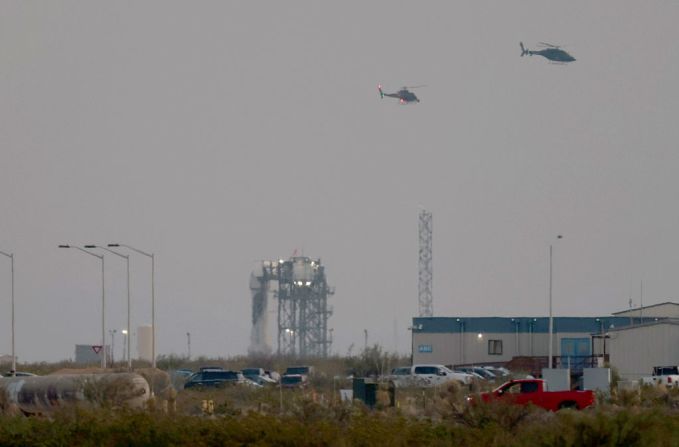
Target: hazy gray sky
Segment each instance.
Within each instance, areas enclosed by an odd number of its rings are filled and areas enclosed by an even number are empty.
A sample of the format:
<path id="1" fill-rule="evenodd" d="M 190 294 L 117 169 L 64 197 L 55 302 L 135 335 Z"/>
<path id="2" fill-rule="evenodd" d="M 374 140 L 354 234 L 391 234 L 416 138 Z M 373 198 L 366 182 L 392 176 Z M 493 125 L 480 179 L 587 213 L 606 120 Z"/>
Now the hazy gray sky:
<path id="1" fill-rule="evenodd" d="M 644 280 L 644 304 L 679 299 L 679 156 L 677 152 L 679 104 L 679 4 L 673 1 L 481 1 L 399 2 L 49 1 L 1 1 L 0 6 L 0 250 L 16 253 L 17 351 L 21 361 L 72 358 L 74 344 L 100 341 L 100 263 L 80 252 L 57 249 L 59 243 L 126 243 L 157 254 L 158 353 L 186 353 L 186 332 L 192 332 L 192 353 L 225 356 L 246 353 L 250 331 L 249 275 L 255 260 L 288 257 L 297 249 L 324 262 L 334 295 L 334 352 L 345 353 L 351 343 L 362 346 L 365 327 L 371 341 L 406 353 L 411 342 L 407 326 L 417 311 L 417 206 L 434 212 L 434 315 L 514 316 L 547 314 L 547 248 L 558 233 L 565 236 L 554 249 L 554 294 L 556 315 L 608 314 L 639 302 L 639 283 Z M 107 257 L 107 326 L 121 328 L 125 325 L 124 261 Z M 146 258 L 132 257 L 133 325 L 150 322 L 150 265 Z M 519 40 L 532 49 L 539 40 L 564 45 L 578 61 L 556 66 L 539 57 L 519 57 Z M 9 260 L 0 259 L 0 353 L 9 352 Z M 395 100 L 378 99 L 377 82 L 390 91 L 404 85 L 429 84 L 417 91 L 421 104 L 400 107 Z"/>

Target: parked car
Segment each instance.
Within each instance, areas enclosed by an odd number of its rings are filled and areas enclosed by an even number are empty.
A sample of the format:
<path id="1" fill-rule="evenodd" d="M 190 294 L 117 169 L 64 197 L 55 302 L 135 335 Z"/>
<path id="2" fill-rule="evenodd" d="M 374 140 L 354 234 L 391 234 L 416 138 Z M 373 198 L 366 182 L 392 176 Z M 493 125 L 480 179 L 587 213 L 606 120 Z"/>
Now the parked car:
<path id="1" fill-rule="evenodd" d="M 204 366 L 200 368 L 200 371 L 222 371 L 224 370 L 223 367 L 219 366 Z"/>
<path id="2" fill-rule="evenodd" d="M 276 384 L 277 380 L 273 379 L 270 374 L 262 368 L 246 368 L 241 371 L 243 375 L 246 379 L 250 380 L 255 383 L 263 386 L 268 385 Z"/>
<path id="3" fill-rule="evenodd" d="M 417 387 L 431 387 L 444 384 L 451 381 L 456 381 L 467 386 L 473 382 L 473 376 L 466 373 L 453 371 L 443 365 L 435 364 L 417 364 L 409 367 L 394 368 L 391 379 L 396 387 L 406 387 L 410 386 Z"/>
<path id="4" fill-rule="evenodd" d="M 184 378 L 188 379 L 193 373 L 194 372 L 190 369 L 186 368 L 181 368 L 183 369 L 179 369 L 175 370 L 173 374 L 178 377 Z"/>
<path id="5" fill-rule="evenodd" d="M 284 388 L 305 388 L 308 384 L 308 379 L 306 375 L 300 374 L 286 374 L 281 377 L 280 386 Z"/>
<path id="6" fill-rule="evenodd" d="M 487 380 L 484 376 L 472 371 L 465 371 L 457 370 L 456 368 L 455 372 L 470 374 L 473 378 L 475 380 L 480 382 L 484 382 Z"/>
<path id="7" fill-rule="evenodd" d="M 242 373 L 235 371 L 208 368 L 206 369 L 201 368 L 201 371 L 195 373 L 189 377 L 188 381 L 184 384 L 184 388 L 203 387 L 213 387 L 224 386 L 228 384 L 248 384 Z"/>
<path id="8" fill-rule="evenodd" d="M 496 379 L 496 375 L 489 370 L 485 368 L 481 367 L 458 367 L 457 370 L 468 373 L 473 373 L 477 374 L 487 381 L 493 381 Z"/>
<path id="9" fill-rule="evenodd" d="M 311 366 L 291 366 L 286 369 L 284 375 L 292 375 L 297 374 L 304 375 L 308 377 L 314 374 L 314 368 Z"/>
<path id="10" fill-rule="evenodd" d="M 589 390 L 579 391 L 548 391 L 546 381 L 539 379 L 518 379 L 508 381 L 490 392 L 481 393 L 480 397 L 484 402 L 503 401 L 523 405 L 532 404 L 543 408 L 547 410 L 554 411 L 566 408 L 579 409 L 583 409 L 590 406 L 594 403 L 594 396 L 593 391 Z M 472 403 L 476 402 L 473 396 L 467 399 Z"/>
<path id="11" fill-rule="evenodd" d="M 494 366 L 483 366 L 483 368 L 489 371 L 494 374 L 497 378 L 505 378 L 509 376 L 510 372 L 507 368 Z"/>

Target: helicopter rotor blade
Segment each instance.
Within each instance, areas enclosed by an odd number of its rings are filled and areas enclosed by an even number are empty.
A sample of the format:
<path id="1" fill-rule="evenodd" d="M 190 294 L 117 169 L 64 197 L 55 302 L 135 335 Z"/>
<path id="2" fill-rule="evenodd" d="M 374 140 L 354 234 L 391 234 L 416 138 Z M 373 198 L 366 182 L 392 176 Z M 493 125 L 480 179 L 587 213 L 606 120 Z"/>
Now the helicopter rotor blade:
<path id="1" fill-rule="evenodd" d="M 427 87 L 427 85 L 418 85 L 414 86 L 410 86 L 404 87 L 406 89 L 413 89 L 418 88 Z"/>
<path id="2" fill-rule="evenodd" d="M 553 48 L 559 48 L 559 46 L 543 42 L 539 42 L 539 46 L 540 45 Z"/>

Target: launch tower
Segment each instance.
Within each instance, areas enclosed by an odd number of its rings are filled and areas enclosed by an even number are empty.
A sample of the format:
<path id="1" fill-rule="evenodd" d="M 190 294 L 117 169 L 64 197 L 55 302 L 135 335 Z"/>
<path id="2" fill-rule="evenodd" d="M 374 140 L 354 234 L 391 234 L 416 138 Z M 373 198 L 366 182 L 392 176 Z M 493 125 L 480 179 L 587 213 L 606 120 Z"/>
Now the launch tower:
<path id="1" fill-rule="evenodd" d="M 327 283 L 325 269 L 320 260 L 316 260 L 306 257 L 293 257 L 287 260 L 265 261 L 251 275 L 250 286 L 252 297 L 252 331 L 250 353 L 270 353 L 272 349 L 267 330 L 270 298 L 277 301 L 277 343 L 276 352 L 280 355 L 287 355 L 303 357 L 327 357 L 331 342 L 329 338 L 328 321 L 333 309 L 327 304 L 327 298 L 335 292 Z"/>

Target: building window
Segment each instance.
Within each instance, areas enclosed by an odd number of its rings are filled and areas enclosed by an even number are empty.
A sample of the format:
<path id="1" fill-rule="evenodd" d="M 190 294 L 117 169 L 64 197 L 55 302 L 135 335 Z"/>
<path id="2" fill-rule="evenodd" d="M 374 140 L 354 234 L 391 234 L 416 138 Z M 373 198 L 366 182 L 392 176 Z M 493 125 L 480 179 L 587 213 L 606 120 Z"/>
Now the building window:
<path id="1" fill-rule="evenodd" d="M 502 340 L 489 340 L 488 343 L 488 354 L 491 355 L 502 355 Z"/>

